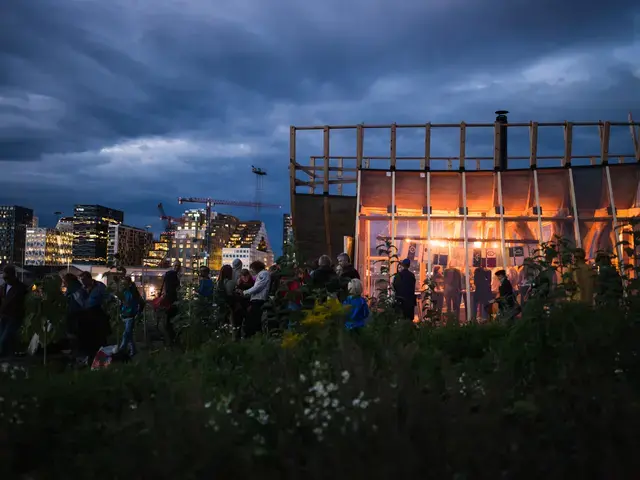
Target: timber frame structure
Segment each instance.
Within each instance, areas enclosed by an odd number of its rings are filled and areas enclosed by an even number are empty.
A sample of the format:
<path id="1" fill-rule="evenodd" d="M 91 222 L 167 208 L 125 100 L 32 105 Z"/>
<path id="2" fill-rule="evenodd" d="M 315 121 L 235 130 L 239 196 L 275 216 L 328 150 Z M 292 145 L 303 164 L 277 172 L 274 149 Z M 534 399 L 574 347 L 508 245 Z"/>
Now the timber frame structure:
<path id="1" fill-rule="evenodd" d="M 374 243 L 385 237 L 395 244 L 403 240 L 412 242 L 414 253 L 419 245 L 424 251 L 421 271 L 431 271 L 438 240 L 443 244 L 460 242 L 461 261 L 465 264 L 468 284 L 472 248 L 494 248 L 498 265 L 509 266 L 509 249 L 516 245 L 541 244 L 558 234 L 571 237 L 577 246 L 591 249 L 608 247 L 623 259 L 623 252 L 614 233 L 622 224 L 640 215 L 640 151 L 638 122 L 610 122 L 508 123 L 506 115 L 499 115 L 494 123 L 356 125 L 290 126 L 290 187 L 294 237 L 302 261 L 309 261 L 324 253 L 334 257 L 344 250 L 345 237 L 353 238 L 355 266 L 370 272 L 376 256 Z M 312 130 L 322 132 L 322 152 L 303 160 L 299 158 L 296 146 L 298 134 Z M 418 156 L 397 156 L 398 131 L 423 132 L 423 149 Z M 432 137 L 442 130 L 459 132 L 458 146 L 450 156 L 432 156 Z M 330 148 L 331 131 L 355 130 L 355 155 L 335 155 Z M 551 129 L 564 137 L 564 148 L 555 155 L 538 155 L 538 133 L 543 129 Z M 388 155 L 368 156 L 363 140 L 369 130 L 388 131 Z M 486 132 L 484 143 L 493 142 L 493 155 L 479 157 L 467 155 L 470 128 Z M 507 133 L 528 130 L 529 155 L 512 156 L 507 153 Z M 578 143 L 575 150 L 582 147 L 584 131 L 594 135 L 593 142 L 599 149 L 587 155 L 574 153 L 574 137 Z M 612 129 L 624 130 L 624 141 L 616 136 L 616 151 L 610 151 Z M 384 224 L 385 234 L 372 234 L 371 225 Z M 401 222 L 412 235 L 399 234 Z M 436 222 L 448 222 L 454 226 L 442 227 Z M 343 187 L 352 191 L 345 195 Z M 385 166 L 372 168 L 373 163 Z"/>

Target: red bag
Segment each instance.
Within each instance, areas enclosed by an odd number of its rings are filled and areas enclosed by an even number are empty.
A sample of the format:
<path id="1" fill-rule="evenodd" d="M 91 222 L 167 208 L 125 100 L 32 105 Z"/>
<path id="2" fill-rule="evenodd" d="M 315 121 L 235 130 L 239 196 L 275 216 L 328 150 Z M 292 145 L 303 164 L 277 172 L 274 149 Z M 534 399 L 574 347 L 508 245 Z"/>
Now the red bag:
<path id="1" fill-rule="evenodd" d="M 157 297 L 151 301 L 151 305 L 154 310 L 160 310 L 158 309 L 167 310 L 171 307 L 171 303 L 164 296 Z"/>

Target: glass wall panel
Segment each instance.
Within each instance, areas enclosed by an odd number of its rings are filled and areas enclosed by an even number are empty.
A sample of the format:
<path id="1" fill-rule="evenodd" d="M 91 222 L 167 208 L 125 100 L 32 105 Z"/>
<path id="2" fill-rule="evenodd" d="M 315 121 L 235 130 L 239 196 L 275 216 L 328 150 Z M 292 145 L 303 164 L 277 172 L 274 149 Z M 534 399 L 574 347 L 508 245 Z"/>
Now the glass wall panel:
<path id="1" fill-rule="evenodd" d="M 366 294 L 372 296 L 377 296 L 380 290 L 385 290 L 388 286 L 388 274 L 382 272 L 381 268 L 386 260 L 385 256 L 379 254 L 377 247 L 384 243 L 386 239 L 390 238 L 390 230 L 391 224 L 390 220 L 368 220 L 364 221 L 364 235 L 368 240 L 364 258 L 364 267 L 360 272 L 364 285 Z M 361 274 L 364 269 L 364 276 Z"/>
<path id="2" fill-rule="evenodd" d="M 461 177 L 460 173 L 454 172 L 431 172 L 431 206 L 434 215 L 442 214 L 449 215 L 459 215 L 459 209 L 462 205 L 461 196 Z"/>
<path id="3" fill-rule="evenodd" d="M 616 208 L 621 214 L 624 214 L 623 210 L 627 210 L 633 208 L 636 204 L 638 190 L 640 170 L 640 165 L 635 164 L 628 164 L 610 165 L 610 171 L 612 186 Z"/>
<path id="4" fill-rule="evenodd" d="M 389 215 L 389 208 L 392 203 L 392 182 L 391 173 L 383 171 L 361 170 L 360 199 L 362 207 L 361 214 L 370 215 Z"/>
<path id="5" fill-rule="evenodd" d="M 589 260 L 595 260 L 597 252 L 602 251 L 610 253 L 614 253 L 616 242 L 611 219 L 609 219 L 594 221 L 580 221 L 580 230 L 582 241 L 582 247 L 585 251 Z"/>
<path id="6" fill-rule="evenodd" d="M 416 216 L 422 215 L 423 209 L 426 205 L 427 189 L 427 181 L 425 173 L 415 172 L 408 172 L 396 171 L 396 208 L 399 216 L 407 215 Z"/>
<path id="7" fill-rule="evenodd" d="M 580 221 L 592 219 L 599 211 L 605 209 L 602 213 L 606 214 L 606 209 L 609 205 L 607 186 L 604 174 L 604 169 L 600 166 L 590 166 L 586 167 L 574 167 L 572 170 L 578 215 Z M 581 227 L 581 237 L 585 235 Z"/>
<path id="8" fill-rule="evenodd" d="M 498 284 L 494 274 L 502 265 L 499 220 L 468 220 L 469 244 L 469 250 L 466 260 L 469 267 L 470 299 L 471 318 L 489 318 L 486 309 L 489 302 L 497 294 Z"/>
<path id="9" fill-rule="evenodd" d="M 571 210 L 569 172 L 569 169 L 540 169 L 537 171 L 538 183 L 539 199 L 543 217 L 565 217 L 570 215 Z M 535 194 L 530 201 L 530 205 L 535 205 Z"/>
<path id="10" fill-rule="evenodd" d="M 531 170 L 518 170 L 516 171 L 507 171 L 501 173 L 501 178 L 504 212 L 505 216 L 513 216 L 534 215 L 529 208 L 535 203 L 533 191 L 533 174 Z M 498 195 L 496 190 L 496 200 Z"/>
<path id="11" fill-rule="evenodd" d="M 496 188 L 494 179 L 496 176 L 494 172 L 466 172 L 466 200 L 469 217 L 477 217 L 483 215 L 491 216 L 495 214 L 495 207 L 497 200 Z"/>

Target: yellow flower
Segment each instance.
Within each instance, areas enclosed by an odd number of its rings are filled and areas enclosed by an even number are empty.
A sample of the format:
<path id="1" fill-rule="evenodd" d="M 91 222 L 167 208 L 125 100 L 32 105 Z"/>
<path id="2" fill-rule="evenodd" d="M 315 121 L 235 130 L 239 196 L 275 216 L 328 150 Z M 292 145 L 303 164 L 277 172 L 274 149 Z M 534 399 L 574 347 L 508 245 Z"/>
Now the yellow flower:
<path id="1" fill-rule="evenodd" d="M 287 349 L 295 348 L 299 344 L 303 337 L 303 335 L 295 333 L 289 332 L 285 332 L 281 343 L 281 347 Z"/>
<path id="2" fill-rule="evenodd" d="M 304 319 L 301 322 L 302 325 L 307 326 L 320 325 L 324 325 L 328 319 L 328 315 L 325 313 L 316 312 L 315 310 L 306 315 Z"/>

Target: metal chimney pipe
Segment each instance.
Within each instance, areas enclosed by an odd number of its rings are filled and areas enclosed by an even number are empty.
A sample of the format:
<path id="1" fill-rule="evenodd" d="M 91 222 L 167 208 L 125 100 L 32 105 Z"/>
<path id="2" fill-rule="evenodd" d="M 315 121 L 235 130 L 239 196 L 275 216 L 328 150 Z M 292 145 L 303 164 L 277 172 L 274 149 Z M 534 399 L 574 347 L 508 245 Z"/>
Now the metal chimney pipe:
<path id="1" fill-rule="evenodd" d="M 499 110 L 495 112 L 496 116 L 496 123 L 501 124 L 500 129 L 500 147 L 499 168 L 503 171 L 508 169 L 508 137 L 507 126 L 508 120 L 507 115 L 509 112 L 505 110 Z"/>

